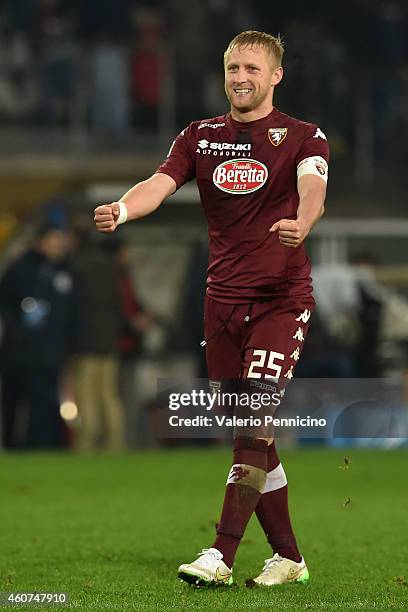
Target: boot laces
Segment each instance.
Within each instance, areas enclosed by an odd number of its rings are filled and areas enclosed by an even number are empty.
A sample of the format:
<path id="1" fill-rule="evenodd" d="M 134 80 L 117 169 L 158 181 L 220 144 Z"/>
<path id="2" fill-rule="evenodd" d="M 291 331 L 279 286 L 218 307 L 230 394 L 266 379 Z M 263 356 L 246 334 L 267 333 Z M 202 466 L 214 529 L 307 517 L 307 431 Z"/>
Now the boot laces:
<path id="1" fill-rule="evenodd" d="M 278 554 L 275 554 L 272 558 L 268 559 L 265 560 L 265 562 L 262 573 L 263 573 L 271 569 L 271 567 L 275 564 L 281 563 L 281 562 L 285 559 Z"/>
<path id="2" fill-rule="evenodd" d="M 204 549 L 199 553 L 200 563 L 203 567 L 211 568 L 215 562 L 222 560 L 223 556 L 221 552 L 214 548 L 207 548 L 209 549 Z"/>

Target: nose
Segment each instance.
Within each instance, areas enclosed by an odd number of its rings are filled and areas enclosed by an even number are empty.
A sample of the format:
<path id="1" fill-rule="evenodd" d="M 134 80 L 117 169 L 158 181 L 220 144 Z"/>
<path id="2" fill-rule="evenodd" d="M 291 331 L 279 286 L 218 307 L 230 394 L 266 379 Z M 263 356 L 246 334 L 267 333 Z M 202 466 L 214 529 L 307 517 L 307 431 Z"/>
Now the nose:
<path id="1" fill-rule="evenodd" d="M 237 84 L 241 84 L 245 82 L 246 80 L 246 72 L 244 68 L 242 67 L 240 67 L 235 74 L 235 81 Z"/>

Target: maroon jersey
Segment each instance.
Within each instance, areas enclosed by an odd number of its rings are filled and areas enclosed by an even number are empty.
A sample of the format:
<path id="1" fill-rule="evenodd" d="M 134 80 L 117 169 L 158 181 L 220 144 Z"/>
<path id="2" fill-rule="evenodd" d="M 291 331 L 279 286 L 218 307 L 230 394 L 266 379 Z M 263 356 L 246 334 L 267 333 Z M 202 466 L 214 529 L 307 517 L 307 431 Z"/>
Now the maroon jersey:
<path id="1" fill-rule="evenodd" d="M 246 123 L 236 122 L 230 114 L 191 123 L 174 141 L 167 158 L 157 171 L 174 178 L 178 188 L 195 177 L 208 224 L 209 244 L 209 261 L 206 293 L 215 300 L 228 303 L 244 303 L 267 300 L 278 297 L 307 295 L 311 293 L 310 262 L 303 244 L 297 248 L 286 247 L 279 242 L 278 232 L 268 232 L 269 228 L 280 219 L 296 219 L 299 200 L 297 189 L 297 169 L 301 161 L 311 157 L 316 158 L 316 167 L 323 175 L 329 154 L 326 138 L 316 125 L 299 121 L 275 109 L 265 118 Z"/>

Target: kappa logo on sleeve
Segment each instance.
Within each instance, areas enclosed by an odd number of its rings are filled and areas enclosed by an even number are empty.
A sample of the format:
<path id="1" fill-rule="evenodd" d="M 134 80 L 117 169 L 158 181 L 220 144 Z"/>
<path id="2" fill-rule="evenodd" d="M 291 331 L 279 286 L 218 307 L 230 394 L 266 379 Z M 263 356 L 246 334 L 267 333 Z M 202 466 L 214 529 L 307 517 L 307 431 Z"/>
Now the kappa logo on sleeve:
<path id="1" fill-rule="evenodd" d="M 268 131 L 268 136 L 270 141 L 272 145 L 276 147 L 280 145 L 286 137 L 287 136 L 288 128 L 269 128 Z"/>
<path id="2" fill-rule="evenodd" d="M 326 135 L 322 132 L 320 128 L 318 127 L 314 136 L 312 137 L 315 138 L 319 138 L 319 137 L 325 140 L 327 140 L 327 139 Z"/>

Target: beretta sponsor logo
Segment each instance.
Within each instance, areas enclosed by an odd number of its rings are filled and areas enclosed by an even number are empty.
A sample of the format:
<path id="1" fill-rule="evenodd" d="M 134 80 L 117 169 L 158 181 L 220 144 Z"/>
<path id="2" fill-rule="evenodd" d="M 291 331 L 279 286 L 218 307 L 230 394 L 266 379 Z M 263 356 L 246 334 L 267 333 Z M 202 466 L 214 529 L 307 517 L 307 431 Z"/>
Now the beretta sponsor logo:
<path id="1" fill-rule="evenodd" d="M 241 193 L 251 193 L 261 188 L 265 183 L 268 177 L 268 171 L 265 165 L 257 160 L 249 159 L 242 159 L 240 160 L 228 160 L 217 166 L 213 174 L 213 182 L 216 187 L 225 192 L 234 194 Z"/>

